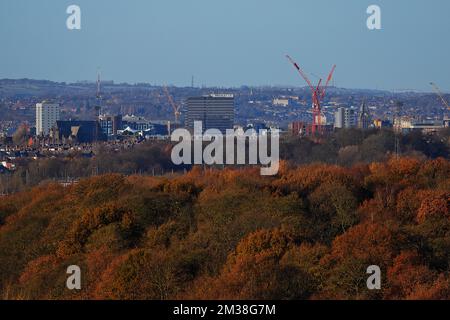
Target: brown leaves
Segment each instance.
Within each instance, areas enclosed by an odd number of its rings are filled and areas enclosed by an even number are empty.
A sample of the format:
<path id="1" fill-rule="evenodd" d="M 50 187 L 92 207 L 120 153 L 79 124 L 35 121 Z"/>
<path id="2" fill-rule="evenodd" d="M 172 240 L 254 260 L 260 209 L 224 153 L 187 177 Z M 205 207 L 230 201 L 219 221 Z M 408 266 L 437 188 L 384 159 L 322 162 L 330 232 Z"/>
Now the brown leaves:
<path id="1" fill-rule="evenodd" d="M 429 191 L 422 194 L 422 201 L 419 209 L 417 215 L 417 221 L 420 223 L 431 217 L 445 217 L 450 218 L 450 192 L 442 191 Z"/>
<path id="2" fill-rule="evenodd" d="M 0 212 L 4 224 L 0 228 L 0 289 L 34 298 L 159 299 L 191 298 L 214 299 L 444 299 L 449 297 L 450 207 L 450 162 L 443 159 L 424 161 L 408 157 L 369 165 L 357 165 L 350 168 L 320 164 L 296 167 L 284 162 L 277 177 L 260 177 L 258 168 L 226 168 L 222 170 L 205 170 L 199 167 L 184 175 L 161 178 L 138 176 L 105 175 L 83 180 L 75 186 L 62 188 L 57 184 L 45 184 L 28 192 L 1 199 Z M 64 290 L 65 269 L 70 263 L 82 266 L 85 291 L 79 297 Z M 382 269 L 382 291 L 369 291 L 366 286 L 366 268 L 374 263 Z"/>
<path id="3" fill-rule="evenodd" d="M 332 246 L 331 258 L 338 262 L 341 260 L 349 258 L 363 260 L 370 264 L 383 265 L 389 265 L 394 254 L 395 239 L 392 231 L 382 224 L 362 223 L 350 229 L 345 233 L 334 240 Z"/>
<path id="4" fill-rule="evenodd" d="M 388 269 L 387 276 L 387 280 L 389 284 L 389 288 L 386 294 L 386 298 L 391 299 L 448 299 L 450 296 L 450 279 L 443 274 L 440 274 L 428 268 L 417 253 L 413 251 L 404 251 L 394 259 L 393 266 Z"/>
<path id="5" fill-rule="evenodd" d="M 280 259 L 293 244 L 289 236 L 279 229 L 272 230 L 259 230 L 249 235 L 239 243 L 234 253 L 230 255 L 222 271 L 216 278 L 206 277 L 197 282 L 194 293 L 186 296 L 189 298 L 210 299 L 276 299 L 283 295 L 288 299 L 303 299 L 309 296 L 312 285 L 311 276 L 295 265 L 281 264 Z"/>

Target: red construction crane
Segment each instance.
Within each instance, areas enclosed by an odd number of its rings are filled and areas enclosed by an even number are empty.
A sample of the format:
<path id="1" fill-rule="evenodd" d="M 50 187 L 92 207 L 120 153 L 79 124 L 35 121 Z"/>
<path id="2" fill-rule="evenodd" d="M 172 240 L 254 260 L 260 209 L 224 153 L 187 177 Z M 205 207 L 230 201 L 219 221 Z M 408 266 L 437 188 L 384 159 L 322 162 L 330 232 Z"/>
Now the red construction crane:
<path id="1" fill-rule="evenodd" d="M 329 73 L 325 86 L 324 86 L 322 91 L 321 98 L 322 100 L 325 97 L 326 93 L 326 91 L 330 82 L 332 79 L 334 72 L 336 68 L 336 65 L 333 65 L 333 66 L 330 73 Z"/>
<path id="2" fill-rule="evenodd" d="M 325 96 L 327 88 L 333 76 L 336 66 L 334 64 L 327 78 L 325 86 L 321 88 L 322 79 L 319 79 L 318 85 L 315 88 L 312 83 L 309 79 L 305 73 L 293 59 L 288 55 L 286 55 L 287 59 L 291 62 L 301 76 L 306 82 L 311 90 L 312 98 L 313 117 L 313 121 L 311 131 L 313 135 L 317 133 L 321 134 L 323 132 L 322 127 L 322 122 L 321 101 Z"/>
<path id="3" fill-rule="evenodd" d="M 181 115 L 180 108 L 182 106 L 177 106 L 173 100 L 173 99 L 169 92 L 167 87 L 165 86 L 164 85 L 164 90 L 167 98 L 173 109 L 174 110 L 175 122 L 177 125 L 179 122 L 179 116 Z"/>

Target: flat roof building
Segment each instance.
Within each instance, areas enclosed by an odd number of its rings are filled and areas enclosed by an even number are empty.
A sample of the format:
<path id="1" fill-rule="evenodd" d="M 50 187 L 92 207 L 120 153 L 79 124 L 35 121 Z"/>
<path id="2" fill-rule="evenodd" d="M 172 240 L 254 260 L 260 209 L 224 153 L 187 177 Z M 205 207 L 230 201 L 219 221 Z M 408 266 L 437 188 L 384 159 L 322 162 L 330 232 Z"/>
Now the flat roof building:
<path id="1" fill-rule="evenodd" d="M 339 107 L 335 113 L 335 119 L 334 128 L 351 128 L 356 127 L 357 123 L 357 121 L 356 112 L 354 108 L 349 108 Z"/>
<path id="2" fill-rule="evenodd" d="M 101 115 L 100 114 L 99 119 L 100 126 L 104 134 L 109 137 L 111 136 L 115 136 L 119 130 L 122 130 L 122 116 L 120 115 L 110 116 L 112 115 Z"/>
<path id="3" fill-rule="evenodd" d="M 60 142 L 73 141 L 80 143 L 91 143 L 99 141 L 106 141 L 106 135 L 103 131 L 98 121 L 57 121 L 56 125 L 52 129 L 52 134 L 54 138 Z"/>
<path id="4" fill-rule="evenodd" d="M 36 135 L 41 136 L 39 135 L 45 136 L 49 135 L 51 129 L 56 123 L 59 119 L 59 104 L 52 104 L 43 102 L 36 104 Z"/>
<path id="5" fill-rule="evenodd" d="M 233 129 L 234 123 L 234 96 L 231 94 L 211 94 L 205 96 L 187 98 L 187 112 L 185 121 L 187 128 L 193 129 L 195 121 L 202 121 L 203 131 L 210 129 L 217 129 L 225 133 L 227 129 Z"/>

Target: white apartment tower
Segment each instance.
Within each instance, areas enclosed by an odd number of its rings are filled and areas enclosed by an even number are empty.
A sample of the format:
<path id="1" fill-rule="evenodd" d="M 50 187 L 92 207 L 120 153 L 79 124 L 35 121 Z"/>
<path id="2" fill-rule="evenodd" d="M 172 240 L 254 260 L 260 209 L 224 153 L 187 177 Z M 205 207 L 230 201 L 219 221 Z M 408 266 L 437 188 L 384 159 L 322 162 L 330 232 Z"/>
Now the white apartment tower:
<path id="1" fill-rule="evenodd" d="M 46 136 L 49 134 L 50 130 L 56 123 L 59 119 L 59 104 L 52 104 L 44 102 L 42 103 L 36 103 L 36 135 L 42 135 Z"/>
<path id="2" fill-rule="evenodd" d="M 335 113 L 335 122 L 334 127 L 337 128 L 351 128 L 356 127 L 357 123 L 356 110 L 352 107 L 353 108 L 349 108 L 339 107 Z"/>

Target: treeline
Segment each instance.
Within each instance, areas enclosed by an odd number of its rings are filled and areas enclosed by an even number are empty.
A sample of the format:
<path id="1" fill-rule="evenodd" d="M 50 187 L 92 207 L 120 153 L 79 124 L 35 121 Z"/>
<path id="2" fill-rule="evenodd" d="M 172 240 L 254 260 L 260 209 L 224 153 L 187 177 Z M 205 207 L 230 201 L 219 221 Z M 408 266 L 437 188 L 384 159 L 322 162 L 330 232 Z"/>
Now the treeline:
<path id="1" fill-rule="evenodd" d="M 317 162 L 350 166 L 357 163 L 370 163 L 376 161 L 385 161 L 394 154 L 434 159 L 440 157 L 449 159 L 450 151 L 450 128 L 445 128 L 434 134 L 425 134 L 420 131 L 414 131 L 404 134 L 396 133 L 390 129 L 384 129 L 380 130 L 376 129 L 369 130 L 349 129 L 343 129 L 336 132 L 319 141 L 307 138 L 291 137 L 284 139 L 280 146 L 282 158 L 293 162 L 296 164 L 305 164 Z"/>
<path id="2" fill-rule="evenodd" d="M 317 163 L 335 164 L 349 166 L 359 163 L 368 163 L 387 160 L 394 154 L 434 159 L 440 157 L 448 159 L 450 154 L 450 127 L 432 135 L 424 134 L 418 131 L 405 134 L 396 134 L 391 130 L 368 130 L 348 129 L 340 130 L 321 139 L 313 139 L 306 137 L 293 137 L 288 135 L 281 138 L 280 143 L 280 158 L 295 165 Z M 172 163 L 171 156 L 172 143 L 164 141 L 150 141 L 135 146 L 134 148 L 117 151 L 100 144 L 94 151 L 94 156 L 90 158 L 83 157 L 81 153 L 74 153 L 67 157 L 41 158 L 37 160 L 24 160 L 18 163 L 17 171 L 10 175 L 0 175 L 0 194 L 17 192 L 37 185 L 46 180 L 67 180 L 93 176 L 106 173 L 157 175 L 162 175 L 173 172 L 183 172 L 192 166 L 176 166 Z"/>
<path id="3" fill-rule="evenodd" d="M 0 290 L 3 299 L 450 299 L 450 163 L 447 159 L 424 160 L 409 157 L 347 167 L 323 164 L 296 166 L 283 161 L 279 175 L 272 177 L 260 177 L 258 168 L 209 170 L 196 167 L 186 174 L 171 178 L 110 174 L 84 179 L 77 184 L 64 188 L 57 184 L 45 184 L 28 191 L 0 199 Z M 82 271 L 82 290 L 66 290 L 66 268 L 71 265 L 79 265 Z M 371 265 L 380 266 L 382 274 L 381 290 L 368 290 L 366 268 Z"/>
<path id="4" fill-rule="evenodd" d="M 18 191 L 22 191 L 46 181 L 70 181 L 102 174 L 111 173 L 117 173 L 127 175 L 138 174 L 161 175 L 177 170 L 178 171 L 183 170 L 187 167 L 173 165 L 170 154 L 171 152 L 171 145 L 165 142 L 152 142 L 154 141 L 136 145 L 132 148 L 124 150 L 117 151 L 109 146 L 99 144 L 94 150 L 94 157 L 87 157 L 80 152 L 75 152 L 65 157 L 52 157 L 38 158 L 37 160 L 29 159 L 23 159 L 18 161 L 16 171 L 8 175 L 0 175 L 0 194 L 5 193 L 13 193 Z"/>

